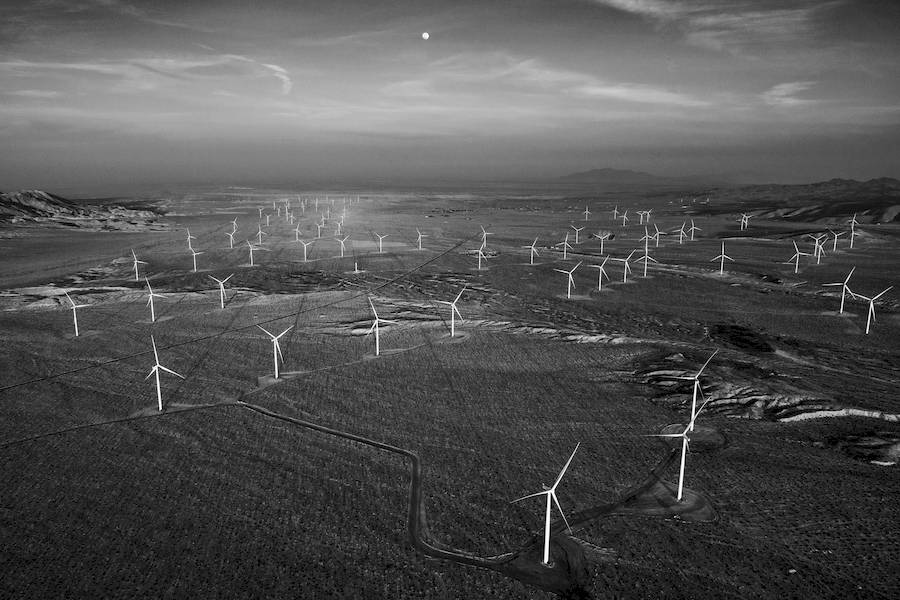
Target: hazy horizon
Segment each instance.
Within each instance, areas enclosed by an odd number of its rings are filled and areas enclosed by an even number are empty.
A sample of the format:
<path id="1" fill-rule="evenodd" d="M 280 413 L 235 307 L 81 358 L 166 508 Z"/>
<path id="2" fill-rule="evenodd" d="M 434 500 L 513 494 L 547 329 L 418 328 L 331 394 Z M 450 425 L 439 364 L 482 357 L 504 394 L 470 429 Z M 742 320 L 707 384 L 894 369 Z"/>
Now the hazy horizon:
<path id="1" fill-rule="evenodd" d="M 5 151 L 0 166 L 0 189 L 84 190 L 208 183 L 254 184 L 295 181 L 530 181 L 598 168 L 634 169 L 662 176 L 700 176 L 736 182 L 802 183 L 836 178 L 900 177 L 900 43 L 896 36 L 900 5 L 889 1 L 611 0 L 531 0 L 518 3 L 409 1 L 379 2 L 273 2 L 197 1 L 43 0 L 0 8 L 0 137 Z"/>

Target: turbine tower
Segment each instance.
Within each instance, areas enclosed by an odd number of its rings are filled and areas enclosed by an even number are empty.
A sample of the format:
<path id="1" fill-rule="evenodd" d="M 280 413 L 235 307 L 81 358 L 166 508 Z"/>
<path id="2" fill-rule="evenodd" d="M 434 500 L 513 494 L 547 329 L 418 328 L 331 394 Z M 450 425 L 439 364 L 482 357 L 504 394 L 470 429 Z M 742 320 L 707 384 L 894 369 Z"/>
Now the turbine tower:
<path id="1" fill-rule="evenodd" d="M 226 294 L 224 284 L 234 275 L 233 273 L 222 280 L 219 279 L 210 275 L 208 276 L 219 284 L 220 292 L 220 308 L 223 309 L 225 308 L 225 304 Z"/>
<path id="2" fill-rule="evenodd" d="M 151 313 L 151 322 L 155 322 L 155 311 L 153 299 L 156 297 L 162 298 L 163 296 L 161 294 L 157 294 L 153 291 L 148 279 L 145 276 L 145 281 L 149 290 L 148 301 L 147 305 L 150 307 Z"/>
<path id="3" fill-rule="evenodd" d="M 382 247 L 382 243 L 383 239 L 389 236 L 389 234 L 382 235 L 375 233 L 375 236 L 378 237 L 378 242 L 379 254 L 383 253 Z"/>
<path id="4" fill-rule="evenodd" d="M 720 270 L 719 274 L 724 276 L 724 268 L 725 260 L 733 261 L 733 259 L 725 253 L 725 243 L 723 239 L 721 246 L 721 254 L 713 258 L 710 262 L 720 260 Z"/>
<path id="5" fill-rule="evenodd" d="M 158 403 L 158 411 L 163 412 L 163 406 L 161 394 L 160 376 L 159 373 L 161 370 L 176 376 L 182 379 L 185 379 L 185 377 L 176 372 L 165 367 L 160 364 L 157 349 L 153 335 L 151 335 L 151 341 L 153 348 L 155 363 L 149 374 L 145 377 L 145 381 L 155 374 L 155 379 Z"/>
<path id="6" fill-rule="evenodd" d="M 451 309 L 451 338 L 455 336 L 455 317 L 458 316 L 461 322 L 463 319 L 460 312 L 458 311 L 457 304 L 466 288 L 465 285 L 457 296 L 452 302 L 446 301 L 436 301 L 439 303 L 448 305 Z"/>
<path id="7" fill-rule="evenodd" d="M 598 291 L 602 291 L 602 282 L 604 275 L 608 280 L 610 279 L 608 275 L 605 270 L 605 265 L 609 259 L 609 256 L 606 256 L 603 261 L 600 265 L 588 265 L 589 268 L 593 268 L 598 269 Z"/>
<path id="8" fill-rule="evenodd" d="M 530 246 L 523 246 L 522 248 L 530 249 L 530 265 L 534 265 L 534 257 L 539 255 L 537 250 L 536 245 L 538 239 L 537 236 Z"/>
<path id="9" fill-rule="evenodd" d="M 75 336 L 78 337 L 79 333 L 77 317 L 77 309 L 79 308 L 89 306 L 86 304 L 76 304 L 69 295 L 67 291 L 64 292 L 70 304 L 73 312 L 73 316 Z"/>
<path id="10" fill-rule="evenodd" d="M 136 254 L 132 248 L 133 262 L 133 267 L 135 275 L 135 281 L 139 281 L 139 269 L 138 264 L 148 264 L 144 261 L 137 260 Z"/>
<path id="11" fill-rule="evenodd" d="M 848 282 L 852 275 L 855 270 L 855 265 L 849 273 L 846 278 L 842 282 L 832 283 L 823 284 L 823 286 L 842 286 L 841 296 L 841 300 L 839 314 L 843 314 L 846 293 L 850 293 L 851 295 L 855 295 L 848 286 Z"/>
<path id="12" fill-rule="evenodd" d="M 893 286 L 890 286 L 878 294 L 870 298 L 856 293 L 851 292 L 851 295 L 860 298 L 869 302 L 869 306 L 866 329 L 866 334 L 869 334 L 872 321 L 875 321 L 875 313 L 874 302 L 893 288 Z"/>
<path id="13" fill-rule="evenodd" d="M 553 485 L 543 491 L 527 495 L 512 501 L 514 503 L 530 498 L 539 496 L 546 495 L 544 538 L 542 563 L 546 566 L 550 565 L 551 512 L 553 503 L 555 504 L 566 525 L 566 529 L 570 530 L 570 527 L 556 495 L 556 490 L 580 445 L 579 442 L 555 480 Z"/>
<path id="14" fill-rule="evenodd" d="M 572 269 L 568 271 L 560 269 L 552 269 L 555 271 L 561 273 L 566 274 L 568 278 L 567 285 L 567 299 L 571 299 L 571 289 L 576 286 L 574 282 L 573 275 L 574 271 L 581 265 L 583 261 L 579 261 Z"/>
<path id="15" fill-rule="evenodd" d="M 258 325 L 256 326 L 266 333 L 270 338 L 273 344 L 274 375 L 274 379 L 279 379 L 279 357 L 283 363 L 283 355 L 280 346 L 279 339 L 294 327 L 290 326 L 279 334 L 275 335 Z"/>
<path id="16" fill-rule="evenodd" d="M 428 236 L 424 234 L 417 228 L 416 227 L 417 235 L 417 248 L 420 252 L 423 248 L 422 247 L 422 240 L 424 237 L 428 237 Z"/>
<path id="17" fill-rule="evenodd" d="M 376 350 L 374 355 L 379 356 L 380 354 L 380 332 L 379 327 L 381 323 L 392 324 L 397 324 L 397 321 L 382 319 L 378 316 L 371 298 L 367 298 L 374 316 L 374 321 L 366 335 L 374 333 Z"/>
<path id="18" fill-rule="evenodd" d="M 701 410 L 705 407 L 709 400 L 706 400 L 693 415 L 689 423 L 681 433 L 659 434 L 654 434 L 649 437 L 681 438 L 682 442 L 681 458 L 679 472 L 679 476 L 677 492 L 677 501 L 681 502 L 683 498 L 683 486 L 687 452 L 689 448 L 689 433 L 693 431 L 695 421 Z"/>

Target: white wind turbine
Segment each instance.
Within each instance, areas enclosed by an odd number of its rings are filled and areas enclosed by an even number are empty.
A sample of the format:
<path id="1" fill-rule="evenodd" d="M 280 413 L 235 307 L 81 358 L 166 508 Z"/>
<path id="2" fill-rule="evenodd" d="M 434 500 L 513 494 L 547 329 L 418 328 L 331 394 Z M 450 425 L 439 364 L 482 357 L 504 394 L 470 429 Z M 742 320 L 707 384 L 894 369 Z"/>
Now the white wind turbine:
<path id="1" fill-rule="evenodd" d="M 208 276 L 219 284 L 220 292 L 220 305 L 221 309 L 225 308 L 225 304 L 226 294 L 224 284 L 234 275 L 232 274 L 222 280 L 219 279 L 210 275 Z"/>
<path id="2" fill-rule="evenodd" d="M 300 240 L 300 226 L 299 222 L 294 230 L 293 230 L 295 234 L 295 242 L 299 242 Z"/>
<path id="3" fill-rule="evenodd" d="M 839 314 L 843 314 L 846 293 L 854 294 L 848 286 L 848 282 L 852 275 L 855 270 L 855 265 L 848 274 L 846 278 L 842 282 L 823 284 L 823 286 L 842 286 L 840 309 Z"/>
<path id="4" fill-rule="evenodd" d="M 374 318 L 373 323 L 366 335 L 374 333 L 376 350 L 375 351 L 376 356 L 380 355 L 380 332 L 379 327 L 381 323 L 394 324 L 398 323 L 395 321 L 382 319 L 378 316 L 371 298 L 368 299 Z"/>
<path id="5" fill-rule="evenodd" d="M 466 288 L 465 285 L 455 299 L 455 300 L 451 302 L 447 301 L 436 301 L 439 303 L 448 305 L 451 309 L 451 338 L 455 336 L 455 317 L 458 316 L 461 322 L 463 319 L 460 312 L 458 311 L 457 304 Z"/>
<path id="6" fill-rule="evenodd" d="M 860 223 L 857 220 L 857 212 L 853 216 L 848 222 L 851 228 L 850 233 L 850 243 L 849 245 L 850 249 L 853 249 L 854 238 L 858 235 L 855 231 L 855 227 Z"/>
<path id="7" fill-rule="evenodd" d="M 534 265 L 534 257 L 539 255 L 536 245 L 538 238 L 537 236 L 530 246 L 523 246 L 522 248 L 530 249 L 530 265 Z"/>
<path id="8" fill-rule="evenodd" d="M 619 217 L 618 213 L 617 204 L 612 211 L 613 215 L 612 218 L 615 222 L 616 219 L 617 221 Z"/>
<path id="9" fill-rule="evenodd" d="M 811 234 L 807 234 L 807 236 L 814 240 L 814 250 L 813 255 L 816 260 L 816 265 L 820 264 L 821 257 L 824 256 L 824 244 L 827 238 L 827 234 L 821 234 L 817 236 Z"/>
<path id="10" fill-rule="evenodd" d="M 795 249 L 795 254 L 787 261 L 782 264 L 791 264 L 792 261 L 794 261 L 795 270 L 794 273 L 797 274 L 799 270 L 799 261 L 801 256 L 810 256 L 810 253 L 801 252 L 798 247 L 796 241 L 792 241 Z"/>
<path id="11" fill-rule="evenodd" d="M 583 212 L 585 219 L 585 221 L 588 221 L 591 213 L 588 206 L 587 205 L 584 212 Z"/>
<path id="12" fill-rule="evenodd" d="M 687 452 L 689 448 L 689 433 L 693 431 L 695 421 L 701 410 L 705 407 L 709 400 L 706 400 L 692 416 L 689 423 L 681 433 L 659 434 L 653 434 L 649 437 L 681 438 L 682 442 L 681 458 L 679 472 L 679 478 L 677 492 L 677 501 L 681 502 L 683 498 L 683 486 Z"/>
<path id="13" fill-rule="evenodd" d="M 696 408 L 698 396 L 702 397 L 703 393 L 700 381 L 700 377 L 713 358 L 718 353 L 718 349 L 716 349 L 694 376 L 685 376 L 677 377 L 677 379 L 689 381 L 693 381 L 693 386 L 691 410 L 692 419 L 691 420 L 690 431 L 693 431 L 693 420 L 696 413 Z"/>
<path id="14" fill-rule="evenodd" d="M 389 234 L 382 235 L 375 233 L 375 236 L 378 237 L 378 241 L 379 253 L 383 253 L 382 247 L 382 243 L 383 239 L 389 236 Z"/>
<path id="15" fill-rule="evenodd" d="M 424 237 L 428 237 L 428 236 L 424 234 L 417 228 L 416 227 L 417 235 L 417 249 L 421 251 L 422 249 L 422 240 Z"/>
<path id="16" fill-rule="evenodd" d="M 626 225 L 629 220 L 627 216 L 628 211 L 626 210 L 620 217 L 622 220 L 622 227 L 625 227 Z"/>
<path id="17" fill-rule="evenodd" d="M 324 218 L 323 221 L 314 225 L 317 227 L 317 238 L 321 238 L 321 231 L 324 227 Z"/>
<path id="18" fill-rule="evenodd" d="M 836 252 L 837 248 L 838 238 L 841 236 L 846 234 L 845 230 L 841 232 L 836 232 L 830 229 L 829 228 L 829 232 L 833 235 L 833 247 L 831 251 Z"/>
<path id="19" fill-rule="evenodd" d="M 73 316 L 75 336 L 78 337 L 79 333 L 77 317 L 77 309 L 82 307 L 86 307 L 90 305 L 84 304 L 76 304 L 69 295 L 67 291 L 63 291 L 70 303 L 73 312 Z"/>
<path id="20" fill-rule="evenodd" d="M 567 299 L 571 299 L 571 290 L 575 285 L 573 275 L 574 271 L 581 265 L 583 261 L 579 261 L 571 270 L 567 271 L 562 269 L 558 269 L 554 268 L 553 270 L 560 273 L 566 274 L 568 279 L 567 284 Z"/>
<path id="21" fill-rule="evenodd" d="M 660 236 L 662 235 L 666 235 L 668 234 L 660 230 L 656 224 L 654 223 L 655 232 L 652 237 L 655 241 L 655 245 L 658 249 L 660 241 Z"/>
<path id="22" fill-rule="evenodd" d="M 236 233 L 237 229 L 238 229 L 237 222 L 237 218 L 234 218 L 231 223 L 232 223 L 233 227 L 232 233 Z"/>
<path id="23" fill-rule="evenodd" d="M 641 256 L 637 259 L 637 262 L 643 262 L 643 273 L 642 277 L 646 278 L 648 269 L 649 262 L 659 263 L 658 261 L 649 255 L 645 247 L 645 254 Z"/>
<path id="24" fill-rule="evenodd" d="M 678 232 L 679 236 L 679 245 L 683 244 L 684 238 L 687 234 L 685 230 L 686 222 L 683 222 L 683 223 L 681 227 Z"/>
<path id="25" fill-rule="evenodd" d="M 193 261 L 193 272 L 197 272 L 197 256 L 204 253 L 205 252 L 192 250 L 191 248 L 192 257 Z"/>
<path id="26" fill-rule="evenodd" d="M 493 233 L 486 231 L 483 226 L 480 226 L 482 233 L 482 248 L 486 247 L 487 236 L 492 235 L 493 235 Z"/>
<path id="27" fill-rule="evenodd" d="M 482 259 L 487 260 L 487 256 L 483 253 L 483 247 L 480 247 L 477 251 L 477 256 L 478 264 L 477 268 L 478 270 L 482 270 Z"/>
<path id="28" fill-rule="evenodd" d="M 148 264 L 144 261 L 137 260 L 136 254 L 132 248 L 133 262 L 133 267 L 135 275 L 135 281 L 139 281 L 139 269 L 138 264 Z"/>
<path id="29" fill-rule="evenodd" d="M 254 250 L 261 251 L 267 251 L 269 250 L 261 246 L 254 246 L 248 239 L 247 244 L 249 249 L 249 253 L 250 267 L 254 266 L 254 262 L 253 255 Z"/>
<path id="30" fill-rule="evenodd" d="M 274 379 L 278 379 L 279 375 L 279 357 L 283 363 L 283 356 L 280 345 L 279 340 L 282 336 L 286 334 L 289 330 L 293 328 L 293 324 L 276 336 L 257 324 L 257 327 L 266 333 L 270 338 L 273 344 L 274 375 Z"/>
<path id="31" fill-rule="evenodd" d="M 261 207 L 258 208 L 259 214 L 259 219 L 262 219 L 263 214 L 263 210 L 265 210 Z"/>
<path id="32" fill-rule="evenodd" d="M 151 341 L 153 348 L 155 363 L 149 374 L 145 377 L 145 381 L 155 374 L 155 379 L 158 403 L 158 409 L 161 413 L 163 410 L 163 406 L 161 394 L 161 388 L 159 372 L 164 371 L 185 380 L 185 377 L 176 372 L 165 367 L 160 364 L 154 337 L 151 334 Z"/>
<path id="33" fill-rule="evenodd" d="M 257 244 L 260 245 L 262 244 L 262 236 L 264 235 L 268 235 L 266 232 L 262 231 L 261 226 L 262 225 L 258 224 L 258 229 L 257 236 L 258 240 Z M 268 227 L 268 222 L 267 225 Z"/>
<path id="34" fill-rule="evenodd" d="M 580 445 L 579 442 L 555 480 L 552 486 L 551 486 L 543 491 L 527 495 L 512 501 L 514 503 L 530 498 L 539 496 L 546 495 L 546 504 L 544 533 L 543 556 L 542 562 L 545 566 L 550 564 L 551 513 L 553 503 L 555 504 L 566 525 L 567 529 L 570 529 L 568 522 L 556 496 L 556 490 Z"/>
<path id="35" fill-rule="evenodd" d="M 628 256 L 624 258 L 618 258 L 612 257 L 611 260 L 623 262 L 623 278 L 622 282 L 627 284 L 627 275 L 632 272 L 629 262 L 635 251 L 633 249 Z"/>
<path id="36" fill-rule="evenodd" d="M 740 231 L 747 230 L 749 227 L 749 220 L 752 215 L 745 213 L 741 213 L 740 222 Z"/>
<path id="37" fill-rule="evenodd" d="M 639 224 L 644 224 L 644 218 L 648 215 L 647 211 L 639 210 L 635 212 L 639 215 Z"/>
<path id="38" fill-rule="evenodd" d="M 192 239 L 196 239 L 196 237 L 191 234 L 189 228 L 186 229 L 187 233 L 187 239 L 188 249 L 193 250 L 191 241 Z"/>
<path id="39" fill-rule="evenodd" d="M 720 270 L 719 274 L 724 276 L 724 268 L 725 260 L 733 261 L 734 259 L 729 256 L 725 253 L 725 243 L 723 239 L 721 246 L 721 253 L 709 261 L 712 262 L 720 259 Z"/>
<path id="40" fill-rule="evenodd" d="M 157 294 L 153 291 L 148 279 L 145 276 L 145 281 L 147 285 L 149 291 L 147 304 L 150 308 L 151 312 L 151 322 L 155 322 L 155 309 L 153 301 L 154 297 L 164 298 L 161 294 Z"/>
<path id="41" fill-rule="evenodd" d="M 600 265 L 588 265 L 589 268 L 593 268 L 598 269 L 598 291 L 602 291 L 602 282 L 604 275 L 608 280 L 610 279 L 608 275 L 605 270 L 605 265 L 609 259 L 609 256 L 606 256 L 603 261 Z"/>
<path id="42" fill-rule="evenodd" d="M 569 235 L 567 231 L 564 241 L 562 242 L 563 256 L 563 260 L 567 260 L 567 251 L 573 249 L 571 245 L 570 245 L 568 241 L 569 239 Z"/>
<path id="43" fill-rule="evenodd" d="M 602 234 L 598 234 L 594 236 L 596 239 L 600 240 L 600 254 L 604 254 L 604 248 L 605 242 L 610 238 L 610 234 L 611 233 L 607 232 Z"/>
<path id="44" fill-rule="evenodd" d="M 303 247 L 303 261 L 307 263 L 307 250 L 308 246 L 312 245 L 313 241 L 306 242 L 302 240 L 298 240 L 299 242 Z"/>
<path id="45" fill-rule="evenodd" d="M 349 239 L 349 235 L 348 235 L 343 238 L 335 238 L 340 244 L 340 256 L 342 259 L 345 255 L 345 242 Z"/>
<path id="46" fill-rule="evenodd" d="M 857 293 L 851 292 L 851 295 L 860 298 L 869 302 L 869 306 L 866 329 L 866 334 L 869 334 L 872 321 L 875 321 L 875 313 L 874 302 L 893 288 L 893 286 L 891 286 L 871 298 Z"/>
<path id="47" fill-rule="evenodd" d="M 694 232 L 697 231 L 701 231 L 702 229 L 698 227 L 695 226 L 694 221 L 695 220 L 691 219 L 691 227 L 687 229 L 690 235 L 690 241 L 694 241 Z"/>
<path id="48" fill-rule="evenodd" d="M 580 231 L 584 230 L 586 226 L 578 227 L 573 226 L 575 225 L 570 225 L 570 228 L 574 230 L 575 232 L 575 244 L 579 244 L 579 235 Z"/>
<path id="49" fill-rule="evenodd" d="M 234 236 L 235 232 L 226 232 L 225 235 L 229 236 L 230 244 L 230 249 L 234 249 Z"/>

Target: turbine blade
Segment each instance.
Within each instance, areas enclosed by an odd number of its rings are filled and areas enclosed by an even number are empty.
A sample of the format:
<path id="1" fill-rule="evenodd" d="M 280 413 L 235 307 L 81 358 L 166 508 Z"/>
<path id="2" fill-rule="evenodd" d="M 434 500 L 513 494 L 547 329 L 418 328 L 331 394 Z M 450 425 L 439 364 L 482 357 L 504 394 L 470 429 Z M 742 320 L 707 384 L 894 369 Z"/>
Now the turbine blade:
<path id="1" fill-rule="evenodd" d="M 158 365 L 158 368 L 164 371 L 183 379 L 185 379 L 185 377 L 176 372 L 161 365 Z"/>
<path id="2" fill-rule="evenodd" d="M 557 498 L 555 493 L 551 492 L 550 494 L 553 501 L 560 513 L 566 525 L 566 529 L 571 532 L 571 528 L 567 520 L 563 510 L 560 505 Z"/>
<path id="3" fill-rule="evenodd" d="M 275 336 L 267 330 L 261 326 L 259 325 L 257 325 L 257 327 L 266 333 L 270 338 L 275 339 Z"/>
<path id="4" fill-rule="evenodd" d="M 718 353 L 719 349 L 717 347 L 697 373 L 695 377 L 699 377 L 705 369 L 709 364 L 715 355 Z"/>
<path id="5" fill-rule="evenodd" d="M 560 472 L 554 483 L 550 489 L 555 490 L 571 463 L 580 445 L 579 441 L 569 458 Z"/>
<path id="6" fill-rule="evenodd" d="M 549 494 L 550 493 L 549 489 L 544 491 L 538 492 L 521 497 L 514 500 L 509 503 L 516 503 L 522 500 L 542 495 Z"/>

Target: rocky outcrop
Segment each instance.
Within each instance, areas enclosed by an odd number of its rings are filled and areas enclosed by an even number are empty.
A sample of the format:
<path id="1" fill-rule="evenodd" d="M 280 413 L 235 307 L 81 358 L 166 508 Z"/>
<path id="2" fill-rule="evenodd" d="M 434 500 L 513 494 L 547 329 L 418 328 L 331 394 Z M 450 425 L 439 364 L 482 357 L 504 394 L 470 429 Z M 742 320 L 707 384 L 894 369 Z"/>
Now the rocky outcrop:
<path id="1" fill-rule="evenodd" d="M 161 215 L 151 210 L 137 210 L 114 204 L 84 204 L 73 201 L 39 190 L 21 190 L 23 191 L 0 193 L 0 223 L 42 225 L 54 227 L 71 227 L 98 230 L 161 229 L 165 227 L 157 221 Z"/>

